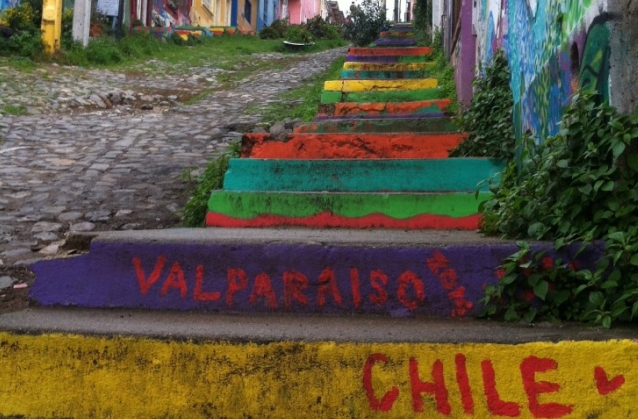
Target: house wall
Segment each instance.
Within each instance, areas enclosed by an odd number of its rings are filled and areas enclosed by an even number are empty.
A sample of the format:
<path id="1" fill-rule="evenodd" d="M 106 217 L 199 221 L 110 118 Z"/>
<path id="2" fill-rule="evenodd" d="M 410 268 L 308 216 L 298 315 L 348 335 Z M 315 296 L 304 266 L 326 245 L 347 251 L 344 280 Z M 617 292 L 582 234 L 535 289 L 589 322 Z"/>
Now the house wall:
<path id="1" fill-rule="evenodd" d="M 462 0 L 460 14 L 460 29 L 450 35 L 456 41 L 453 45 L 452 62 L 455 68 L 455 76 L 457 95 L 458 100 L 462 108 L 469 107 L 473 94 L 473 88 L 472 83 L 475 76 L 476 52 L 476 39 L 472 32 L 472 4 L 473 0 Z"/>
<path id="2" fill-rule="evenodd" d="M 237 26 L 240 31 L 245 33 L 250 32 L 256 31 L 257 27 L 257 19 L 259 7 L 258 0 L 238 0 L 238 9 Z M 247 6 L 250 2 L 250 16 L 247 15 Z"/>
<path id="3" fill-rule="evenodd" d="M 209 27 L 215 25 L 214 8 L 215 5 L 214 0 L 211 0 L 210 5 L 210 9 L 204 5 L 202 0 L 193 0 L 190 17 L 191 23 L 192 25 L 197 26 Z"/>
<path id="4" fill-rule="evenodd" d="M 626 86 L 635 86 L 638 51 L 638 35 L 637 6 L 628 0 L 480 0 L 477 30 L 477 61 L 482 64 L 489 63 L 495 49 L 502 48 L 507 56 L 512 75 L 510 84 L 515 101 L 515 122 L 518 135 L 530 130 L 538 139 L 557 134 L 563 109 L 568 104 L 573 93 L 580 87 L 594 88 L 613 105 L 626 112 L 632 110 L 636 103 L 637 90 Z"/>

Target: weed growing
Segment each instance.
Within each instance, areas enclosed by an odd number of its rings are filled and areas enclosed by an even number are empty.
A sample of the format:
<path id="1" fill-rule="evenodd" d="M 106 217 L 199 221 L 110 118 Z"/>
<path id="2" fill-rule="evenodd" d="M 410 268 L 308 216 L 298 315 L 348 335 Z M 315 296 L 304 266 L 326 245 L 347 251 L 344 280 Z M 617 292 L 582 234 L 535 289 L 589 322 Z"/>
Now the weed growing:
<path id="1" fill-rule="evenodd" d="M 13 105 L 4 105 L 2 108 L 1 114 L 8 115 L 19 116 L 26 115 L 27 113 L 27 108 L 22 105 L 15 106 Z"/>

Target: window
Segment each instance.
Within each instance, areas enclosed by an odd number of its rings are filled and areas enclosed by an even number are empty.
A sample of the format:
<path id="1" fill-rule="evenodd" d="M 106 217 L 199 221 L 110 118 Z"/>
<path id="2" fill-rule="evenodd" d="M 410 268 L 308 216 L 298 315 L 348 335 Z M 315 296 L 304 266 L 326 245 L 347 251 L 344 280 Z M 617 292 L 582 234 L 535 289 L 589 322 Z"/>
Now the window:
<path id="1" fill-rule="evenodd" d="M 250 1 L 251 0 L 245 0 L 244 13 L 244 17 L 246 21 L 250 24 L 251 24 L 252 14 L 252 5 Z"/>
<path id="2" fill-rule="evenodd" d="M 212 13 L 213 11 L 213 9 L 212 0 L 202 0 L 202 3 L 205 8 Z"/>

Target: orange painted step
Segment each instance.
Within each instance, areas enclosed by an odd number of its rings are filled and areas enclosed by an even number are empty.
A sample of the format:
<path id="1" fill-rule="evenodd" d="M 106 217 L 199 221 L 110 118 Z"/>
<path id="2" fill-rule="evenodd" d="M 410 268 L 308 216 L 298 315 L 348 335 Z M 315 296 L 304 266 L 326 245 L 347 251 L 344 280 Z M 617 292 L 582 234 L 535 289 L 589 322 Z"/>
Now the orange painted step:
<path id="1" fill-rule="evenodd" d="M 439 112 L 445 112 L 447 108 L 452 102 L 450 99 L 437 99 L 432 100 L 405 102 L 387 102 L 367 103 L 345 102 L 340 102 L 328 105 L 321 105 L 319 109 L 319 115 L 328 115 L 337 117 L 361 115 L 390 115 L 411 114 Z"/>
<path id="2" fill-rule="evenodd" d="M 284 140 L 277 140 L 267 133 L 250 133 L 244 135 L 242 139 L 242 157 L 265 159 L 305 159 L 309 160 L 320 159 L 434 159 L 447 158 L 450 150 L 462 141 L 462 135 L 457 133 L 434 134 L 412 133 L 360 134 L 345 133 L 341 134 L 289 134 Z"/>
<path id="3" fill-rule="evenodd" d="M 415 56 L 427 55 L 431 53 L 431 47 L 406 47 L 384 48 L 356 47 L 350 47 L 347 54 L 354 55 L 370 55 L 393 56 Z"/>

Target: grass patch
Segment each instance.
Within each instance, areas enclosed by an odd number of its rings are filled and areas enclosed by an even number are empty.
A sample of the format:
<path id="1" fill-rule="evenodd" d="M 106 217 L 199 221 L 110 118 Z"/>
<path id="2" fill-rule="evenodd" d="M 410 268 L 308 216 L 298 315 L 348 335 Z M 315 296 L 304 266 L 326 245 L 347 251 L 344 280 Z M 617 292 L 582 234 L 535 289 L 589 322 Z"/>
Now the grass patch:
<path id="1" fill-rule="evenodd" d="M 21 105 L 16 106 L 12 105 L 5 105 L 2 109 L 1 113 L 6 115 L 21 116 L 25 115 L 27 114 L 27 110 L 25 106 Z"/>
<path id="2" fill-rule="evenodd" d="M 10 57 L 6 60 L 3 60 L 2 66 L 9 67 L 20 71 L 26 73 L 31 73 L 38 67 L 36 63 L 32 60 L 28 58 L 15 56 L 17 57 Z"/>
<path id="3" fill-rule="evenodd" d="M 342 57 L 335 60 L 325 71 L 320 73 L 305 81 L 304 85 L 300 86 L 280 95 L 279 102 L 272 103 L 266 106 L 253 106 L 248 109 L 248 113 L 263 115 L 262 121 L 270 123 L 280 121 L 286 118 L 299 118 L 305 121 L 309 121 L 316 115 L 318 106 L 321 100 L 321 94 L 325 80 L 335 80 L 340 79 L 341 71 L 346 58 Z M 290 105 L 294 102 L 294 106 Z"/>
<path id="4" fill-rule="evenodd" d="M 228 168 L 229 158 L 240 157 L 241 147 L 240 142 L 231 143 L 228 151 L 217 158 L 208 163 L 202 175 L 196 181 L 197 184 L 185 206 L 182 222 L 189 227 L 203 227 L 204 223 L 211 191 L 222 188 L 223 184 L 224 176 Z"/>

